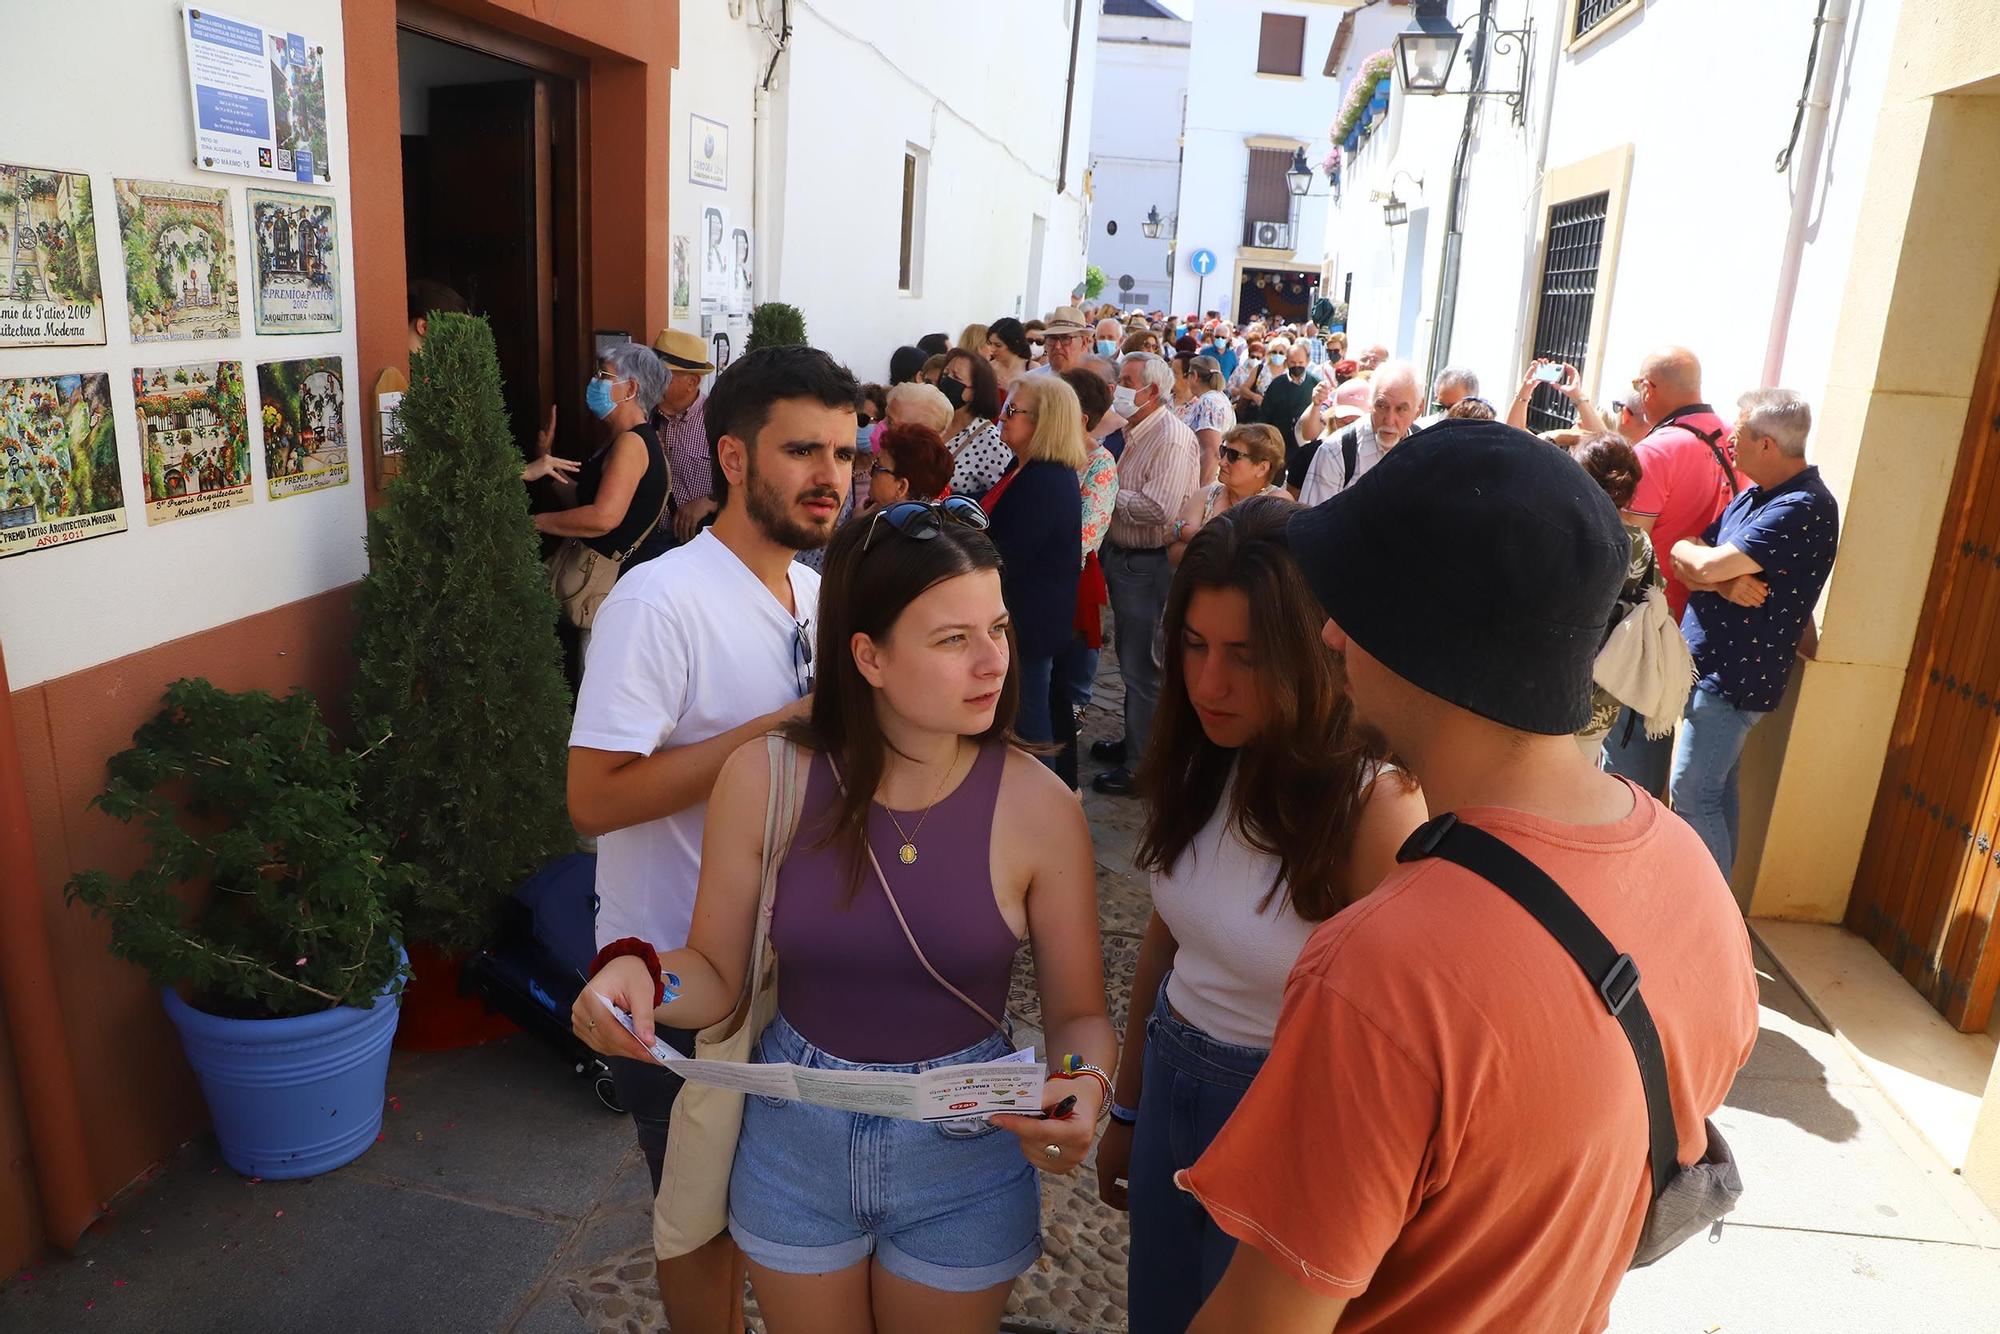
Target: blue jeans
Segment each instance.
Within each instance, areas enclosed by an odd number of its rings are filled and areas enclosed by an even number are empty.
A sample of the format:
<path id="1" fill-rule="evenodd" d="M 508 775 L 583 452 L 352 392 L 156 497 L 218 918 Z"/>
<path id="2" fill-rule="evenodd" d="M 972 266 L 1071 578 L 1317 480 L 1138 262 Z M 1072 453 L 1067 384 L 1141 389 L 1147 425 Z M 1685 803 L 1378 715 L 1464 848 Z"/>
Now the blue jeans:
<path id="1" fill-rule="evenodd" d="M 1673 756 L 1671 779 L 1672 808 L 1695 829 L 1713 855 L 1726 880 L 1731 875 L 1737 849 L 1740 805 L 1738 787 L 1740 759 L 1749 731 L 1766 713 L 1740 709 L 1719 695 L 1698 685 L 1691 693 Z"/>
<path id="2" fill-rule="evenodd" d="M 1051 686 L 1054 658 L 1047 656 L 1022 655 L 1019 659 L 1019 698 L 1014 730 L 1023 740 L 1048 744 L 1055 739 L 1051 708 Z"/>
<path id="3" fill-rule="evenodd" d="M 1656 797 L 1664 797 L 1668 789 L 1669 774 L 1674 758 L 1674 739 L 1671 735 L 1657 739 L 1648 738 L 1644 718 L 1626 707 L 1621 709 L 1603 743 L 1603 768 L 1608 772 L 1630 779 Z"/>
<path id="4" fill-rule="evenodd" d="M 1161 624 L 1174 573 L 1164 548 L 1132 549 L 1106 543 L 1100 553 L 1114 619 L 1114 642 L 1120 675 L 1125 687 L 1124 716 L 1128 766 L 1136 772 L 1143 758 L 1158 698 L 1160 677 L 1164 666 Z"/>
<path id="5" fill-rule="evenodd" d="M 1143 1086 L 1129 1169 L 1130 1243 L 1128 1302 L 1130 1329 L 1148 1334 L 1182 1334 L 1223 1276 L 1236 1245 L 1194 1198 L 1174 1185 L 1174 1173 L 1192 1167 L 1231 1116 L 1269 1052 L 1222 1042 L 1175 1017 L 1168 1006 L 1163 979 L 1147 1029 Z"/>
<path id="6" fill-rule="evenodd" d="M 1066 691 L 1073 707 L 1078 710 L 1088 707 L 1093 696 L 1101 651 L 1087 647 L 1079 631 L 1065 649 L 1056 656 L 1054 664 L 1054 677 L 1058 691 Z"/>
<path id="7" fill-rule="evenodd" d="M 990 1121 L 919 1122 L 859 1114 L 811 1104 L 747 1095 L 729 1185 L 729 1232 L 752 1262 L 785 1274 L 827 1274 L 852 1267 L 873 1254 L 876 1265 L 912 1283 L 948 1292 L 977 1292 L 1011 1281 L 1035 1263 L 1041 1252 L 1038 1172 L 1025 1159 L 1020 1139 Z M 807 1041 L 779 1014 L 759 1038 L 755 1060 L 827 1070 L 917 1071 L 1000 1059 L 1013 1051 L 1010 1040 L 997 1033 L 962 1051 L 912 1064 L 855 1064 L 830 1055 Z"/>

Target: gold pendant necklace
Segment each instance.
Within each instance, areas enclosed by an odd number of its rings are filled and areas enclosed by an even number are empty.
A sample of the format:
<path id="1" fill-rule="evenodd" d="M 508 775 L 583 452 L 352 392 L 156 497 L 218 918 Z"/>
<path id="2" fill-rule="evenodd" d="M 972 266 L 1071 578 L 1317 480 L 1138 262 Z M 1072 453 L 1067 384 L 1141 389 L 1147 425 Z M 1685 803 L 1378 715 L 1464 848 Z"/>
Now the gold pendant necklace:
<path id="1" fill-rule="evenodd" d="M 930 802 L 924 809 L 916 825 L 912 830 L 905 832 L 893 811 L 884 803 L 882 808 L 903 841 L 896 856 L 903 865 L 914 865 L 919 858 L 915 839 L 941 795 L 948 780 L 955 771 L 959 751 L 955 749 L 954 755 L 932 796 Z"/>

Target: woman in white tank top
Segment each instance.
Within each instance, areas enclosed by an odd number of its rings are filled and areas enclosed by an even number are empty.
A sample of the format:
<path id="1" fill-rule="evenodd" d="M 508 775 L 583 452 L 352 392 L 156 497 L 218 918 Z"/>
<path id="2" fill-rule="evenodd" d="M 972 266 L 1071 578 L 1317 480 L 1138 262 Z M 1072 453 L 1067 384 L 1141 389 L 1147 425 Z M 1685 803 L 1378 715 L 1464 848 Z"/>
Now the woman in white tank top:
<path id="1" fill-rule="evenodd" d="M 1097 1157 L 1101 1196 L 1132 1215 L 1127 1305 L 1133 1330 L 1181 1334 L 1219 1281 L 1236 1244 L 1172 1178 L 1192 1165 L 1225 1123 L 1268 1054 L 1288 973 L 1313 929 L 1372 890 L 1393 865 L 1397 848 L 1428 815 L 1420 792 L 1388 758 L 1380 740 L 1355 728 L 1339 663 L 1320 641 L 1321 614 L 1284 543 L 1284 524 L 1300 508 L 1287 499 L 1259 497 L 1243 501 L 1201 528 L 1181 560 L 1164 616 L 1165 672 L 1152 742 L 1139 782 L 1148 813 L 1136 860 L 1153 874 L 1154 911 L 1140 948 L 1112 1111 Z"/>

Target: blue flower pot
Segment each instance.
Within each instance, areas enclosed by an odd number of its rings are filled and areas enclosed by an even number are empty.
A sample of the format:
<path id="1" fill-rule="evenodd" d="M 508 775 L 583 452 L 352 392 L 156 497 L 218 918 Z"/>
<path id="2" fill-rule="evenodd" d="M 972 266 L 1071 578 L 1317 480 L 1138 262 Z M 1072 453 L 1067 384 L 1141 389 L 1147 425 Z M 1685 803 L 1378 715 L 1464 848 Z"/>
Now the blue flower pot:
<path id="1" fill-rule="evenodd" d="M 192 1007 L 170 988 L 163 992 L 164 1007 L 179 1032 L 187 1059 L 199 1078 L 224 1160 L 240 1174 L 269 1179 L 305 1178 L 331 1171 L 356 1159 L 372 1145 L 380 1129 L 391 1044 L 400 1010 L 399 998 L 385 991 L 369 1009 L 344 1006 L 299 1017 L 245 1020 L 212 1015 Z"/>

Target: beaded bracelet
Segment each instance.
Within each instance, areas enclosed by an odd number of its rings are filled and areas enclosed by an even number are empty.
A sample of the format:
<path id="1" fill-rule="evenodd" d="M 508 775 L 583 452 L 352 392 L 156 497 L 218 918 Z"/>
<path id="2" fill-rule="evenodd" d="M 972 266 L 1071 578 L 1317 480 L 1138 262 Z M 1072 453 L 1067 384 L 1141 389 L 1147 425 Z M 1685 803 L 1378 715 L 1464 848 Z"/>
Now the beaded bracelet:
<path id="1" fill-rule="evenodd" d="M 1109 1077 L 1102 1069 L 1085 1061 L 1079 1056 L 1073 1053 L 1062 1057 L 1048 1077 L 1052 1080 L 1086 1077 L 1098 1080 L 1103 1092 L 1103 1101 L 1107 1106 L 1112 1100 L 1112 1090 Z"/>

